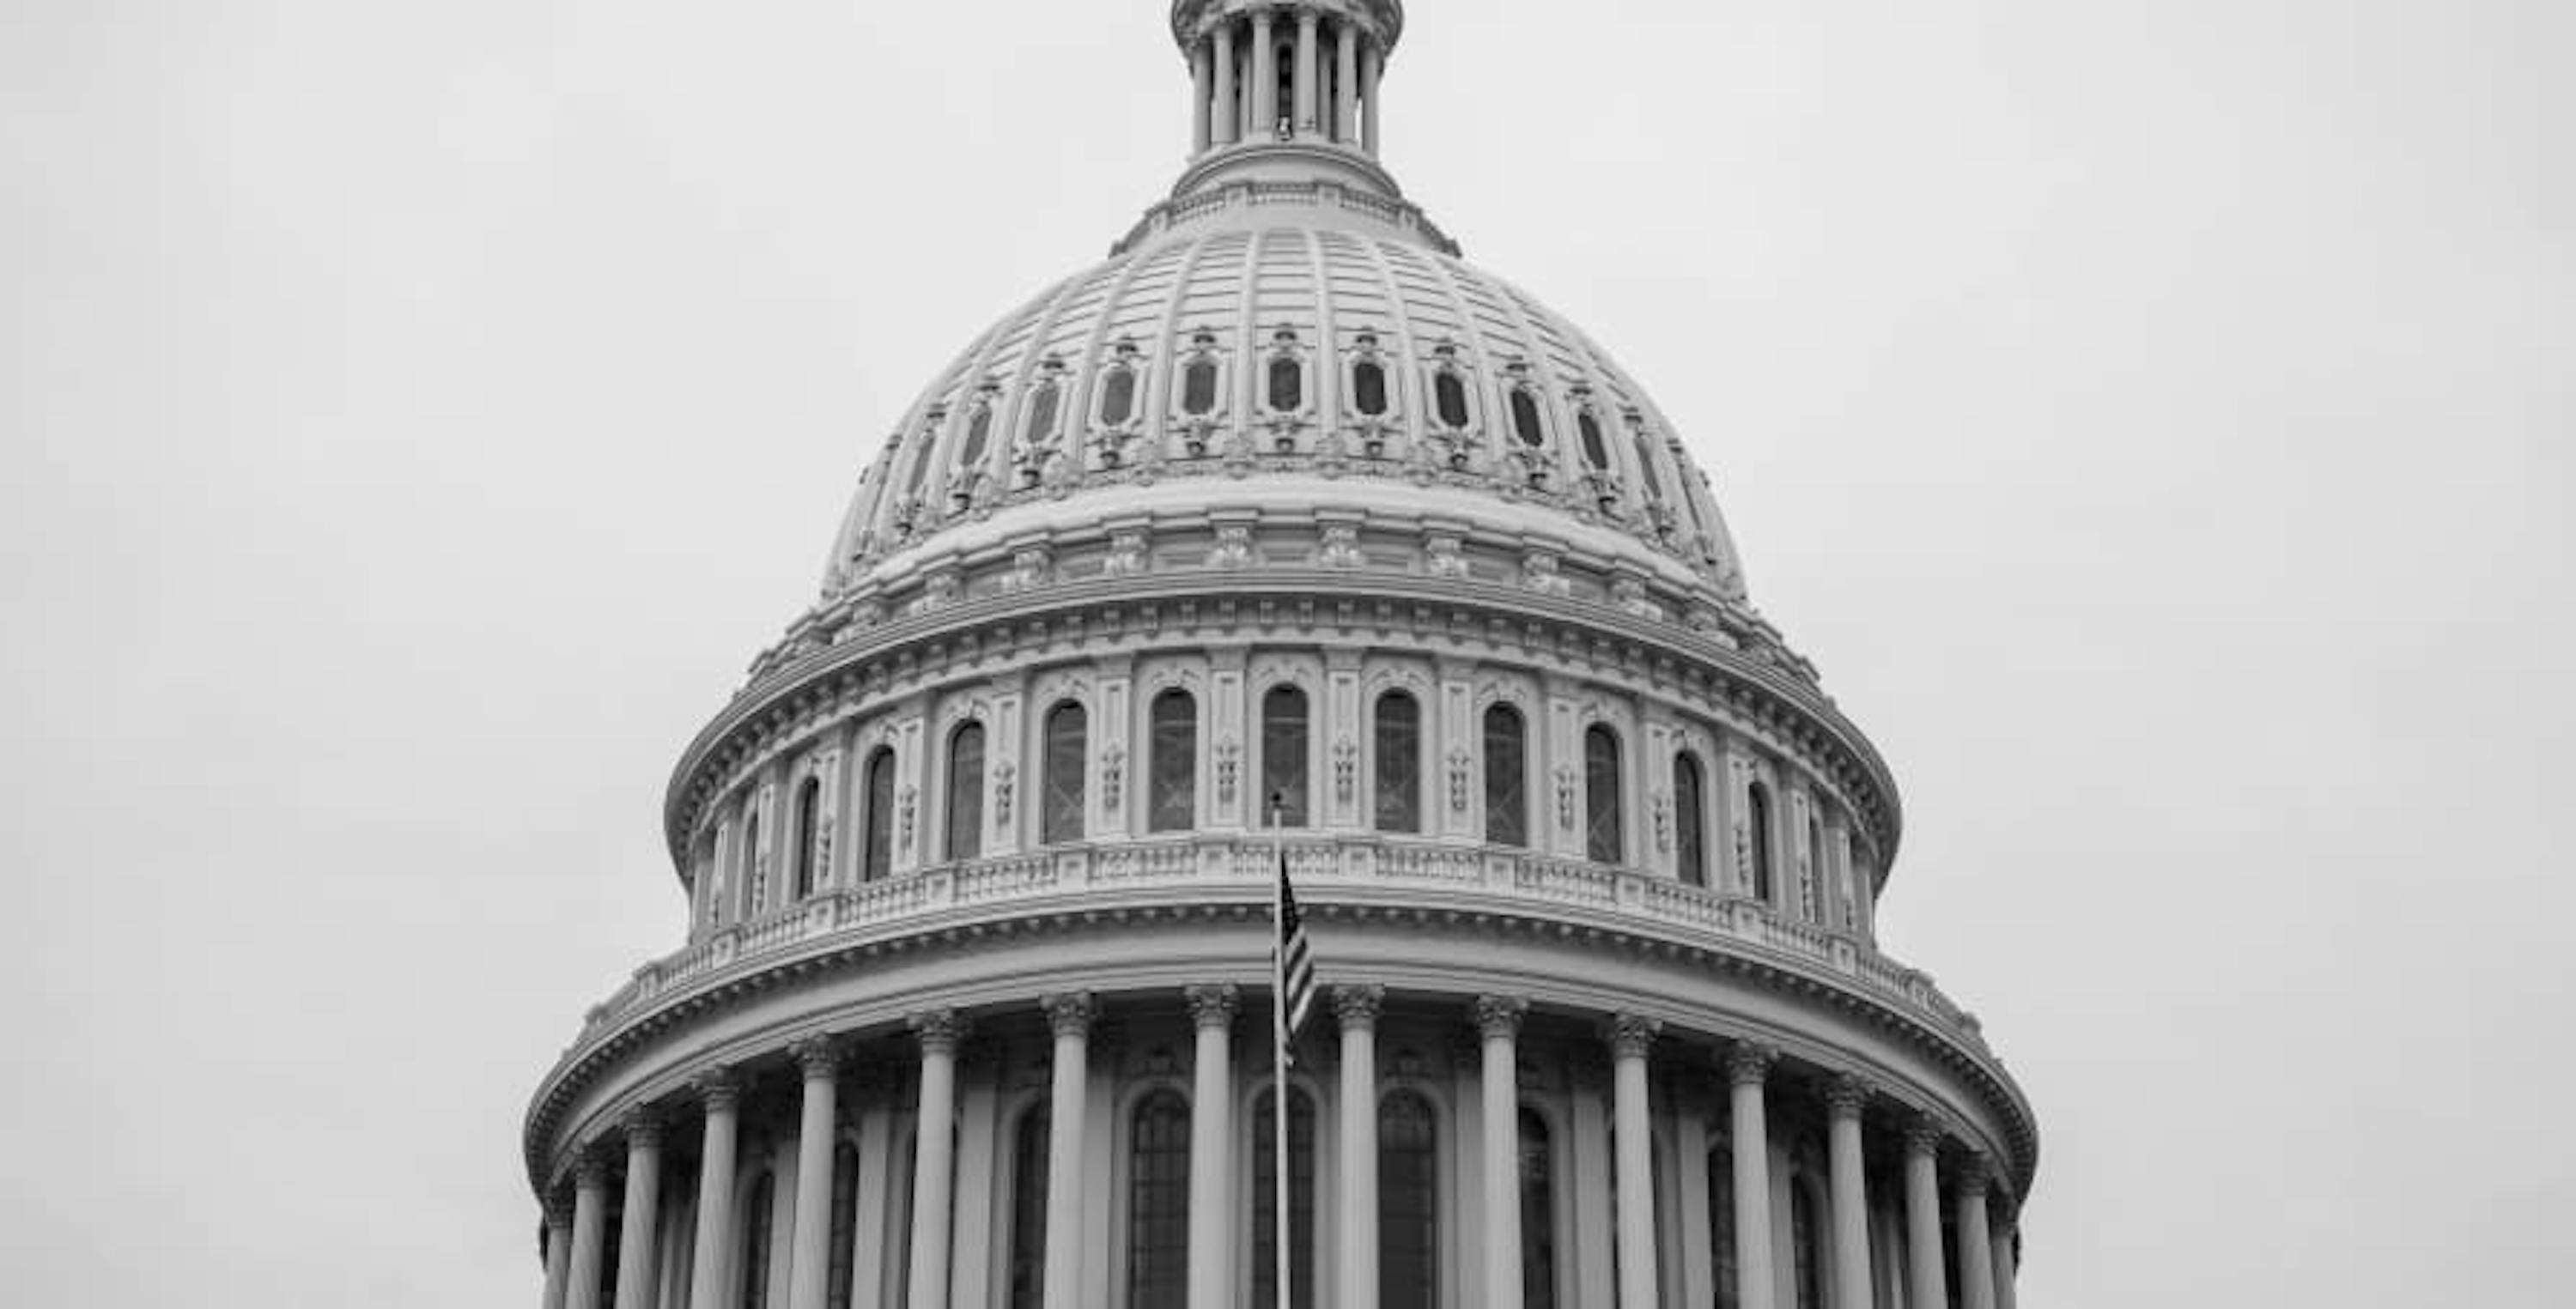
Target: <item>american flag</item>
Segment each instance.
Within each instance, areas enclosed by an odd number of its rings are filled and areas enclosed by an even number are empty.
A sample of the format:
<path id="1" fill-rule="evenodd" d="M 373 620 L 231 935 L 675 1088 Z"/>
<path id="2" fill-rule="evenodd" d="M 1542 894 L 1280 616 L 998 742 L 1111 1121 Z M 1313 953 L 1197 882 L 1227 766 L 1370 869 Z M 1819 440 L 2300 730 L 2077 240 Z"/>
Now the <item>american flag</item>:
<path id="1" fill-rule="evenodd" d="M 1312 1006 L 1316 989 L 1312 949 L 1306 933 L 1289 876 L 1288 861 L 1284 845 L 1280 848 L 1277 873 L 1275 962 L 1280 985 L 1281 1009 L 1279 1041 L 1283 1058 L 1287 1055 Z"/>

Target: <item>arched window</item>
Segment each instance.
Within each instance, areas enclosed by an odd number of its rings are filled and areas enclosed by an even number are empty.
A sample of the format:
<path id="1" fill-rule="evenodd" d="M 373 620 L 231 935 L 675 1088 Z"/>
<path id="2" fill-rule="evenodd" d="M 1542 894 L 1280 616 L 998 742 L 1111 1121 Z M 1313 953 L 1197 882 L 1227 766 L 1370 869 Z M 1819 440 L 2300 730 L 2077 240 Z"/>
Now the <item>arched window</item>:
<path id="1" fill-rule="evenodd" d="M 1607 469 L 1610 462 L 1602 432 L 1595 416 L 1588 408 L 1577 412 L 1578 432 L 1583 454 L 1588 464 L 1595 469 Z"/>
<path id="2" fill-rule="evenodd" d="M 1183 369 L 1183 391 L 1182 408 L 1189 416 L 1203 416 L 1215 410 L 1217 398 L 1218 368 L 1214 360 L 1196 358 Z"/>
<path id="3" fill-rule="evenodd" d="M 1673 806 L 1675 818 L 1677 866 L 1680 880 L 1692 886 L 1707 886 L 1703 799 L 1704 786 L 1702 770 L 1695 755 L 1686 752 L 1676 755 L 1674 762 Z"/>
<path id="4" fill-rule="evenodd" d="M 1190 831 L 1196 823 L 1197 725 L 1194 699 L 1187 691 L 1172 689 L 1158 694 L 1151 704 L 1149 730 L 1149 831 Z"/>
<path id="5" fill-rule="evenodd" d="M 1031 398 L 1023 433 L 1024 444 L 1039 445 L 1053 435 L 1060 393 L 1056 385 L 1049 383 L 1039 387 Z"/>
<path id="6" fill-rule="evenodd" d="M 741 870 L 747 906 L 746 916 L 756 916 L 766 909 L 767 886 L 760 858 L 761 828 L 760 816 L 756 808 L 745 819 L 740 846 L 738 866 Z"/>
<path id="7" fill-rule="evenodd" d="M 1824 916 L 1822 909 L 1822 871 L 1825 859 L 1825 849 L 1821 824 L 1811 812 L 1807 826 L 1806 858 L 1801 862 L 1800 873 L 1801 907 L 1803 916 L 1808 922 L 1821 922 Z"/>
<path id="8" fill-rule="evenodd" d="M 1268 400 L 1271 411 L 1282 413 L 1294 413 L 1303 407 L 1303 382 L 1302 365 L 1296 358 L 1284 355 L 1272 358 L 1268 371 Z"/>
<path id="9" fill-rule="evenodd" d="M 1308 700 L 1302 689 L 1283 685 L 1272 688 L 1264 697 L 1262 715 L 1262 804 L 1278 806 L 1278 822 L 1285 827 L 1301 827 L 1308 824 L 1308 759 L 1309 739 Z"/>
<path id="10" fill-rule="evenodd" d="M 1485 837 L 1488 842 L 1516 847 L 1527 845 L 1526 764 L 1526 738 L 1524 717 L 1512 706 L 1499 703 L 1488 708 L 1482 722 L 1484 775 Z"/>
<path id="11" fill-rule="evenodd" d="M 945 856 L 949 859 L 969 859 L 980 855 L 981 846 L 985 768 L 984 758 L 985 732 L 980 722 L 969 721 L 956 727 L 949 740 L 945 801 L 947 819 Z"/>
<path id="12" fill-rule="evenodd" d="M 775 1174 L 764 1172 L 754 1184 L 744 1211 L 740 1229 L 741 1239 L 737 1253 L 738 1309 L 767 1309 L 770 1283 L 770 1260 L 774 1231 Z M 603 1287 L 614 1278 L 602 1277 Z"/>
<path id="13" fill-rule="evenodd" d="M 1544 432 L 1536 399 L 1527 388 L 1515 387 L 1510 390 L 1509 398 L 1515 436 L 1524 446 L 1537 447 L 1544 443 Z"/>
<path id="14" fill-rule="evenodd" d="M 1438 1303 L 1438 1170 L 1435 1117 L 1431 1105 L 1416 1092 L 1400 1090 L 1386 1096 L 1378 1107 L 1378 1229 L 1380 1234 L 1379 1309 L 1433 1309 Z"/>
<path id="15" fill-rule="evenodd" d="M 1130 1201 L 1127 1309 L 1185 1309 L 1188 1296 L 1188 1267 L 1190 1107 L 1175 1090 L 1163 1089 L 1149 1095 L 1135 1109 L 1131 1138 Z"/>
<path id="16" fill-rule="evenodd" d="M 1623 857 L 1620 744 L 1617 735 L 1607 726 L 1595 724 L 1584 733 L 1584 760 L 1587 857 L 1595 862 L 1618 863 Z"/>
<path id="17" fill-rule="evenodd" d="M 1518 1134 L 1523 1309 L 1555 1309 L 1557 1284 L 1555 1240 L 1556 1231 L 1552 1173 L 1551 1133 L 1545 1118 L 1530 1108 L 1520 1110 Z"/>
<path id="18" fill-rule="evenodd" d="M 1044 768 L 1041 840 L 1048 844 L 1080 840 L 1085 833 L 1087 726 L 1087 712 L 1080 703 L 1068 700 L 1051 709 L 1044 723 Z"/>
<path id="19" fill-rule="evenodd" d="M 872 882 L 884 879 L 891 872 L 895 763 L 892 748 L 881 747 L 870 754 L 864 773 L 866 802 L 863 831 L 862 853 L 863 857 L 862 881 Z"/>
<path id="20" fill-rule="evenodd" d="M 1804 1178 L 1792 1180 L 1790 1188 L 1790 1209 L 1793 1268 L 1794 1309 L 1823 1309 L 1823 1265 L 1817 1207 L 1813 1191 Z"/>
<path id="21" fill-rule="evenodd" d="M 1465 428 L 1471 420 L 1465 386 L 1458 374 L 1443 370 L 1434 375 L 1435 410 L 1441 424 L 1452 429 Z"/>
<path id="22" fill-rule="evenodd" d="M 826 1309 L 852 1309 L 854 1297 L 854 1264 L 858 1183 L 858 1152 L 854 1146 L 843 1141 L 834 1151 L 830 1228 L 830 1248 L 828 1256 Z"/>
<path id="23" fill-rule="evenodd" d="M 991 411 L 989 407 L 979 406 L 974 413 L 956 461 L 960 469 L 979 464 L 987 448 L 991 421 Z"/>
<path id="24" fill-rule="evenodd" d="M 1747 800 L 1752 882 L 1752 895 L 1767 903 L 1773 897 L 1773 819 L 1771 793 L 1764 783 L 1755 780 L 1748 788 Z"/>
<path id="25" fill-rule="evenodd" d="M 1289 1095 L 1289 1207 L 1291 1286 L 1291 1309 L 1310 1309 L 1314 1302 L 1315 1109 L 1312 1100 L 1301 1090 L 1291 1088 Z M 1275 1091 L 1263 1091 L 1253 1117 L 1253 1304 L 1256 1309 L 1279 1309 L 1276 1282 L 1276 1176 Z"/>
<path id="26" fill-rule="evenodd" d="M 1013 1135 L 1011 1174 L 1008 1287 L 1009 1309 L 1043 1309 L 1049 1178 L 1049 1114 L 1042 1103 L 1023 1112 Z"/>
<path id="27" fill-rule="evenodd" d="M 1635 435 L 1633 444 L 1642 479 L 1649 498 L 1660 501 L 1664 496 L 1661 480 L 1657 473 L 1653 449 L 1649 440 L 1642 431 Z"/>
<path id="28" fill-rule="evenodd" d="M 1723 1136 L 1715 1139 L 1708 1152 L 1707 1179 L 1710 1248 L 1712 1253 L 1717 1309 L 1739 1309 L 1739 1270 L 1736 1246 L 1733 1163 L 1731 1145 Z"/>
<path id="29" fill-rule="evenodd" d="M 801 901 L 811 896 L 817 887 L 817 861 L 820 843 L 819 820 L 820 816 L 821 784 L 818 777 L 809 776 L 798 787 L 795 808 L 795 830 L 794 899 Z"/>
<path id="30" fill-rule="evenodd" d="M 1110 368 L 1103 378 L 1100 420 L 1104 425 L 1114 427 L 1124 425 L 1133 414 L 1136 377 L 1134 369 L 1122 366 Z"/>
<path id="31" fill-rule="evenodd" d="M 1415 832 L 1421 831 L 1421 713 L 1418 701 L 1407 692 L 1395 691 L 1382 695 L 1377 704 L 1374 727 L 1375 825 L 1378 831 Z"/>
<path id="32" fill-rule="evenodd" d="M 1362 360 L 1354 365 L 1352 371 L 1354 407 L 1362 415 L 1372 417 L 1383 416 L 1389 409 L 1385 370 L 1382 365 L 1372 360 Z"/>

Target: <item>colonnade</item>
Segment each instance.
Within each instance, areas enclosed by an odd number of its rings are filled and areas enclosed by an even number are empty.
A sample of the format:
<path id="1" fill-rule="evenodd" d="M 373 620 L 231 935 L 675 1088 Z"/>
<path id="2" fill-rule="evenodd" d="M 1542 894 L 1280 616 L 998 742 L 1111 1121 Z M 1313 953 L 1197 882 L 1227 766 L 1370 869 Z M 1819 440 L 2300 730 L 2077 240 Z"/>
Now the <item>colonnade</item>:
<path id="1" fill-rule="evenodd" d="M 568 1202 L 548 1197 L 543 1309 L 652 1309 L 666 1112 L 644 1105 L 621 1119 L 624 1202 L 613 1269 L 605 1255 L 609 1207 L 619 1151 L 600 1141 L 574 1153 Z M 1902 1110 L 1905 1309 L 1950 1307 L 1949 1250 L 1961 1251 L 1955 1309 L 2015 1309 L 2016 1244 L 2010 1217 L 1990 1221 L 1991 1166 L 1935 1120 Z M 1238 1284 L 1233 1201 L 1243 1164 L 1234 1130 L 1237 987 L 1206 983 L 1182 992 L 1193 1030 L 1187 1280 L 1190 1309 L 1232 1306 Z M 1530 1006 L 1517 996 L 1481 995 L 1468 1006 L 1480 1069 L 1481 1240 L 1460 1243 L 1458 1261 L 1478 1268 L 1483 1307 L 1522 1309 L 1518 1040 Z M 1341 1103 L 1373 1110 L 1344 1113 L 1332 1216 L 1339 1248 L 1332 1303 L 1339 1309 L 1378 1309 L 1377 1027 L 1386 992 L 1373 984 L 1334 987 Z M 919 1062 L 907 1288 L 901 1309 L 949 1309 L 959 1048 L 970 1028 L 965 1014 L 942 1008 L 907 1019 Z M 1651 1057 L 1663 1034 L 1659 1021 L 1619 1012 L 1601 1028 L 1609 1057 L 1617 1302 L 1624 1309 L 1663 1304 L 1657 1222 L 1629 1217 L 1655 1214 Z M 1779 1052 L 1757 1041 L 1735 1040 L 1717 1047 L 1711 1074 L 1722 1086 L 1729 1127 L 1738 1309 L 1796 1309 L 1778 1292 L 1769 1139 Z M 786 1051 L 802 1086 L 785 1302 L 787 1309 L 826 1309 L 840 1079 L 849 1045 L 818 1034 L 797 1040 Z M 704 1110 L 686 1309 L 743 1309 L 727 1257 L 734 1235 L 742 1078 L 731 1069 L 703 1071 L 687 1092 Z M 1832 1221 L 1823 1253 L 1834 1309 L 1874 1309 L 1863 1123 L 1878 1094 L 1869 1081 L 1844 1072 L 1824 1082 Z M 1047 1101 L 1054 1124 L 1081 1124 L 1090 1110 L 1089 1046 L 1099 1006 L 1089 993 L 1059 993 L 1039 1000 L 1053 1040 Z M 1047 1134 L 1047 1211 L 1077 1215 L 1094 1169 L 1081 1129 Z M 1080 1309 L 1084 1224 L 1047 1223 L 1042 1288 L 1044 1309 Z M 1944 1235 L 1942 1184 L 1947 1173 L 1951 1243 Z M 877 1304 L 869 1287 L 855 1292 L 854 1306 Z"/>
<path id="2" fill-rule="evenodd" d="M 1309 4 L 1264 6 L 1217 24 L 1191 47 L 1194 154 L 1264 138 L 1315 140 L 1356 147 L 1374 158 L 1379 149 L 1380 93 L 1385 51 L 1379 40 L 1350 19 Z M 1294 31 L 1287 104 L 1282 105 L 1279 60 L 1282 32 Z"/>

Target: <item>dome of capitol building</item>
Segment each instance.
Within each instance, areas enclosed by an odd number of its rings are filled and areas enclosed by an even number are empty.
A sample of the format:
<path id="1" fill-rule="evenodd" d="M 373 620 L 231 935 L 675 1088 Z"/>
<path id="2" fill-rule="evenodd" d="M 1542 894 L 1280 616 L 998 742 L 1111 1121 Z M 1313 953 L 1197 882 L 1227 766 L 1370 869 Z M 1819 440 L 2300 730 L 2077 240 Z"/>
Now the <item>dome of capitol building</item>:
<path id="1" fill-rule="evenodd" d="M 1380 165 L 1381 79 L 1405 25 L 1397 0 L 1177 0 L 1169 25 L 1187 67 L 1193 152 L 1179 182 L 1099 263 L 1039 292 L 962 349 L 865 460 L 819 593 L 679 759 L 663 815 L 688 936 L 594 1007 L 531 1101 L 524 1132 L 548 1309 L 1272 1309 L 1347 1308 L 2010 1309 L 2038 1143 L 2032 1110 L 1969 1013 L 1880 945 L 1875 918 L 1898 852 L 1902 812 L 1886 765 L 1757 610 L 1707 476 L 1645 390 L 1577 328 L 1514 285 L 1473 266 Z M 1281 992 L 1275 944 L 1287 916 L 1312 967 Z"/>

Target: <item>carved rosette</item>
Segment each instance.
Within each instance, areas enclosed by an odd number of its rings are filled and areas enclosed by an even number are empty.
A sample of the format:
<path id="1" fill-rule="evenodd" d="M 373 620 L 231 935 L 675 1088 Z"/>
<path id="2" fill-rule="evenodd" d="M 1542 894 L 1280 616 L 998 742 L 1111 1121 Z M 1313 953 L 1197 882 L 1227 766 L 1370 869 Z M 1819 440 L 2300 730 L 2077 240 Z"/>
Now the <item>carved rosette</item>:
<path id="1" fill-rule="evenodd" d="M 1185 1000 L 1191 1014 L 1194 1027 L 1201 1029 L 1230 1027 L 1239 1009 L 1239 990 L 1234 984 L 1196 984 L 1185 989 Z"/>
<path id="2" fill-rule="evenodd" d="M 1623 1012 L 1613 1016 L 1609 1027 L 1608 1042 L 1615 1058 L 1623 1060 L 1647 1058 L 1662 1026 L 1660 1021 L 1633 1013 Z"/>
<path id="3" fill-rule="evenodd" d="M 1094 997 L 1088 991 L 1044 994 L 1039 1002 L 1048 1019 L 1052 1034 L 1058 1039 L 1087 1039 L 1096 1011 Z"/>
<path id="4" fill-rule="evenodd" d="M 1383 1006 L 1385 987 L 1374 984 L 1345 984 L 1334 987 L 1332 1002 L 1338 1024 L 1345 1031 L 1373 1031 Z"/>
<path id="5" fill-rule="evenodd" d="M 1527 1001 L 1517 997 L 1487 994 L 1476 998 L 1472 1010 L 1475 1025 L 1481 1038 L 1488 1041 L 1515 1039 L 1528 1009 Z"/>
<path id="6" fill-rule="evenodd" d="M 1826 1089 L 1825 1098 L 1831 1117 L 1856 1119 L 1862 1116 L 1875 1093 L 1874 1085 L 1858 1075 L 1846 1073 L 1836 1077 Z"/>
<path id="7" fill-rule="evenodd" d="M 909 1015 L 906 1021 L 925 1055 L 955 1055 L 971 1028 L 967 1018 L 953 1009 L 944 1008 Z"/>
<path id="8" fill-rule="evenodd" d="M 731 1068 L 719 1066 L 702 1070 L 692 1080 L 692 1089 L 708 1114 L 730 1113 L 739 1109 L 743 1089 L 741 1079 Z"/>
<path id="9" fill-rule="evenodd" d="M 844 1054 L 833 1037 L 819 1034 L 799 1039 L 789 1045 L 788 1052 L 806 1081 L 828 1081 L 838 1076 Z"/>
<path id="10" fill-rule="evenodd" d="M 1779 1050 L 1768 1045 L 1752 1041 L 1739 1041 L 1728 1048 L 1723 1058 L 1723 1066 L 1729 1085 L 1735 1087 L 1763 1085 L 1779 1058 Z"/>

